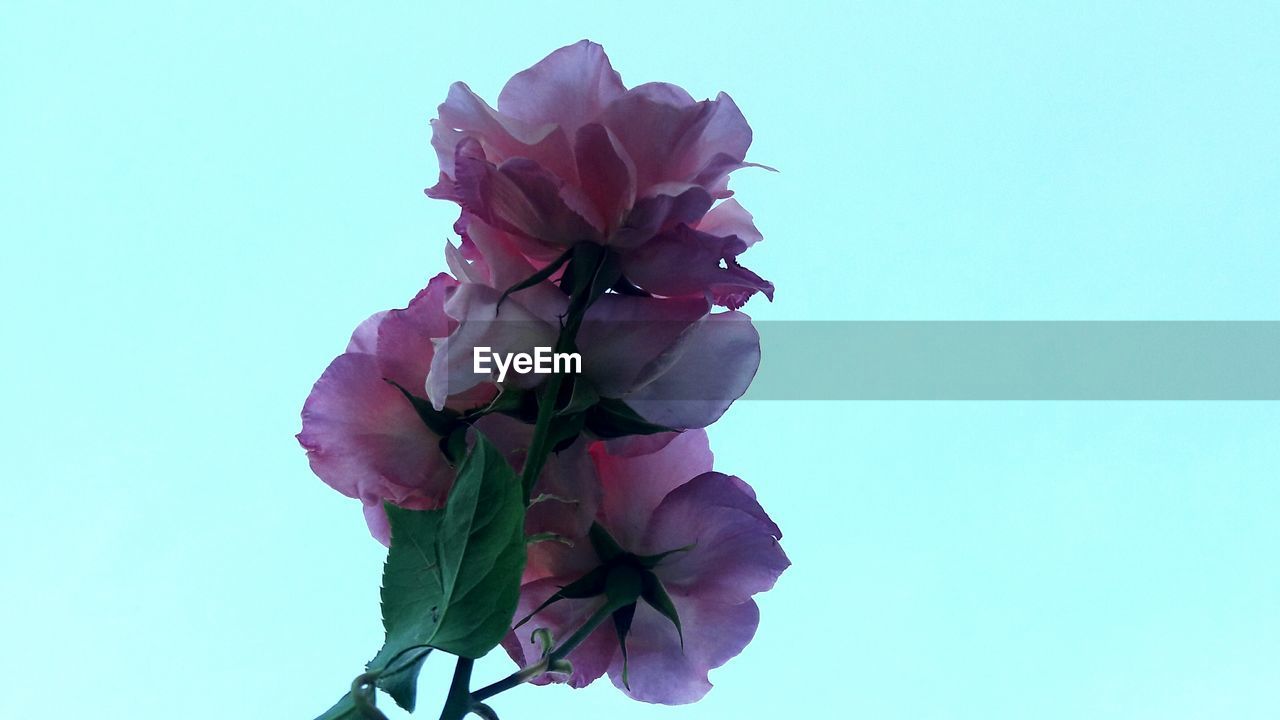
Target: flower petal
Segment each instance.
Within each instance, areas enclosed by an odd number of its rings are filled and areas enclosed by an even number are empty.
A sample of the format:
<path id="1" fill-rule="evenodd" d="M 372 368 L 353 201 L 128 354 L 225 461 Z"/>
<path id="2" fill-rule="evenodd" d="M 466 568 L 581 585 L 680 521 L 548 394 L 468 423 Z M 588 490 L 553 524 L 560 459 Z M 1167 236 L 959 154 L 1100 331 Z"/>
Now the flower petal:
<path id="1" fill-rule="evenodd" d="M 641 374 L 677 342 L 688 328 L 699 321 L 711 307 L 702 298 L 666 299 L 607 294 L 598 299 L 588 310 L 577 343 L 584 358 L 583 372 L 602 396 L 615 398 L 624 396 L 647 378 Z"/>
<path id="2" fill-rule="evenodd" d="M 651 422 L 673 428 L 704 428 L 719 418 L 733 402 L 745 392 L 758 368 L 760 360 L 759 336 L 748 316 L 735 310 L 708 315 L 688 329 L 679 341 L 651 366 L 649 379 L 623 398 L 631 408 Z"/>
<path id="3" fill-rule="evenodd" d="M 709 670 L 720 666 L 740 653 L 753 637 L 759 622 L 758 608 L 752 600 L 737 604 L 725 604 L 702 598 L 670 593 L 680 618 L 683 630 L 683 641 L 671 621 L 642 601 L 637 608 L 628 642 L 628 684 L 623 683 L 621 654 L 615 657 L 609 668 L 609 675 L 616 686 L 632 698 L 646 702 L 673 705 L 690 703 L 701 699 L 712 687 L 708 677 Z"/>
<path id="4" fill-rule="evenodd" d="M 712 468 L 713 458 L 705 431 L 689 430 L 678 435 L 657 452 L 642 455 L 614 454 L 614 449 L 606 443 L 596 442 L 590 449 L 603 490 L 600 517 L 607 528 L 624 548 L 641 546 L 650 516 L 670 491 Z"/>
<path id="5" fill-rule="evenodd" d="M 698 231 L 683 225 L 622 256 L 623 272 L 632 282 L 652 293 L 671 297 L 708 293 L 716 304 L 735 309 L 742 306 L 751 295 L 758 291 L 773 299 L 773 285 L 737 263 L 736 257 L 746 249 L 746 243 L 735 236 L 725 238 Z"/>
<path id="6" fill-rule="evenodd" d="M 497 166 L 482 158 L 460 153 L 456 159 L 454 194 L 465 210 L 495 227 L 553 246 L 566 247 L 583 240 L 599 237 L 598 229 L 578 211 L 588 204 L 580 198 L 572 208 L 562 193 L 572 189 L 535 162 L 524 158 L 509 159 Z"/>
<path id="7" fill-rule="evenodd" d="M 494 363 L 490 363 L 491 373 L 475 373 L 475 348 L 486 347 L 496 354 L 529 353 L 536 347 L 553 347 L 558 333 L 556 326 L 531 310 L 525 301 L 536 301 L 539 296 L 534 287 L 506 299 L 498 309 L 502 291 L 485 285 L 463 284 L 455 290 L 446 304 L 446 313 L 458 321 L 458 326 L 448 338 L 435 341 L 436 348 L 425 384 L 427 397 L 437 409 L 442 409 L 450 398 L 491 380 L 496 381 L 498 374 Z M 543 377 L 531 374 L 520 375 L 510 370 L 504 380 L 522 387 L 535 387 Z"/>
<path id="8" fill-rule="evenodd" d="M 610 232 L 619 225 L 634 203 L 636 195 L 636 172 L 634 164 L 626 152 L 604 125 L 593 123 L 582 127 L 577 131 L 575 142 L 575 152 L 579 177 L 584 193 L 591 203 L 596 215 L 600 220 L 597 226 L 604 234 Z"/>
<path id="9" fill-rule="evenodd" d="M 302 429 L 297 438 L 306 451 L 313 471 L 327 484 L 348 496 L 362 499 L 367 504 L 389 500 L 398 505 L 420 509 L 442 505 L 454 476 L 438 447 L 438 438 L 429 431 L 406 398 L 383 379 L 375 356 L 351 352 L 335 359 L 320 377 L 302 409 Z"/>
<path id="10" fill-rule="evenodd" d="M 561 600 L 545 608 L 520 628 L 509 633 L 502 642 L 504 649 L 522 667 L 530 665 L 541 658 L 541 649 L 533 637 L 533 632 L 540 627 L 550 630 L 556 644 L 563 642 L 588 620 L 602 602 L 602 598 L 580 600 Z M 584 687 L 603 675 L 609 667 L 619 650 L 610 624 L 604 623 L 567 656 L 573 666 L 573 675 L 547 674 L 531 681 L 535 684 L 543 685 L 555 682 L 566 682 L 574 688 Z M 547 578 L 523 585 L 515 618 L 522 619 L 574 578 Z"/>
<path id="11" fill-rule="evenodd" d="M 533 124 L 557 124 L 571 131 L 595 118 L 611 102 L 626 91 L 620 76 L 611 66 L 603 48 L 598 44 L 584 40 L 556 50 L 533 66 L 517 74 L 505 85 L 498 98 L 498 110 L 505 115 Z"/>
<path id="12" fill-rule="evenodd" d="M 670 492 L 655 511 L 648 528 L 644 553 L 658 553 L 673 549 L 692 546 L 689 550 L 671 555 L 657 569 L 668 590 L 728 604 L 741 603 L 755 594 L 770 589 L 790 563 L 780 546 L 781 532 L 756 500 L 752 491 L 740 478 L 709 471 Z"/>

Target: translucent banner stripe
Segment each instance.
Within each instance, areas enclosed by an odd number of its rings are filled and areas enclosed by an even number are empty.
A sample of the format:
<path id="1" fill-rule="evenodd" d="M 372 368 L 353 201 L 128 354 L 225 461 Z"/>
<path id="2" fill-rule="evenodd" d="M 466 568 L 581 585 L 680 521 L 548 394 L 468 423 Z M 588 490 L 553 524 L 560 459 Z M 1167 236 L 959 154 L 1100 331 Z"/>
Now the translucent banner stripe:
<path id="1" fill-rule="evenodd" d="M 1280 321 L 1071 321 L 967 322 L 904 321 L 900 322 L 757 322 L 763 353 L 761 368 L 745 399 L 764 400 L 1280 400 Z"/>

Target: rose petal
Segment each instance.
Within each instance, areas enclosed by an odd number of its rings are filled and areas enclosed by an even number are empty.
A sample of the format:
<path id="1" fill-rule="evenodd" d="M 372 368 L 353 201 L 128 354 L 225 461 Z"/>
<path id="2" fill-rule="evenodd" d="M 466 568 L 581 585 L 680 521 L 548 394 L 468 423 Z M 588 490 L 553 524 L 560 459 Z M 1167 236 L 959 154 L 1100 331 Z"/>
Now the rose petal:
<path id="1" fill-rule="evenodd" d="M 680 341 L 671 346 L 647 371 L 651 378 L 623 398 L 631 408 L 651 422 L 673 428 L 704 428 L 719 418 L 733 402 L 745 392 L 758 368 L 760 359 L 759 336 L 748 316 L 735 310 L 706 316 L 687 330 Z"/>
<path id="2" fill-rule="evenodd" d="M 639 547 L 644 540 L 649 517 L 670 491 L 712 468 L 713 457 L 705 431 L 691 430 L 680 434 L 658 451 L 644 455 L 615 455 L 607 443 L 594 443 L 590 449 L 603 490 L 600 515 L 605 525 L 623 547 Z"/>
<path id="3" fill-rule="evenodd" d="M 303 427 L 297 438 L 306 451 L 312 470 L 326 483 L 346 495 L 362 499 L 369 503 L 386 499 L 403 506 L 421 509 L 442 505 L 454 476 L 438 447 L 438 439 L 427 428 L 406 398 L 383 379 L 375 356 L 351 352 L 335 359 L 316 383 L 302 410 Z"/>
<path id="4" fill-rule="evenodd" d="M 632 698 L 646 702 L 673 705 L 690 703 L 701 699 L 712 687 L 708 677 L 709 670 L 720 666 L 740 653 L 754 636 L 759 620 L 757 605 L 751 600 L 738 604 L 725 604 L 701 598 L 670 593 L 680 618 L 683 630 L 683 647 L 679 634 L 671 621 L 643 602 L 638 605 L 628 640 L 628 684 L 623 684 L 621 652 L 616 656 L 609 668 L 609 675 L 616 686 Z"/>
<path id="5" fill-rule="evenodd" d="M 563 642 L 582 626 L 601 604 L 602 598 L 580 600 L 561 600 L 542 610 L 527 623 L 504 638 L 502 646 L 521 667 L 530 665 L 541 657 L 541 647 L 533 640 L 532 633 L 539 628 L 551 630 L 555 644 Z M 618 650 L 611 623 L 604 623 L 567 656 L 573 667 L 573 675 L 545 674 L 531 682 L 542 685 L 554 682 L 566 682 L 574 688 L 584 687 L 603 675 L 610 665 Z M 515 617 L 521 620 L 573 578 L 547 578 L 523 585 Z"/>
<path id="6" fill-rule="evenodd" d="M 657 570 L 668 591 L 678 591 L 705 599 L 731 604 L 743 602 L 755 594 L 770 589 L 790 562 L 778 543 L 782 533 L 756 500 L 751 490 L 740 478 L 709 471 L 672 490 L 655 511 L 648 527 L 644 553 L 656 553 L 691 546 L 689 550 L 665 558 Z"/>
<path id="7" fill-rule="evenodd" d="M 735 309 L 742 306 L 751 295 L 758 291 L 773 299 L 773 285 L 737 263 L 736 257 L 746 249 L 746 243 L 735 236 L 725 238 L 698 231 L 683 225 L 622 256 L 623 272 L 632 282 L 654 294 L 674 297 L 707 293 L 716 304 Z"/>
<path id="8" fill-rule="evenodd" d="M 517 74 L 505 85 L 498 98 L 498 108 L 503 114 L 534 124 L 557 124 L 571 132 L 597 116 L 612 101 L 626 91 L 619 74 L 612 68 L 602 46 L 584 40 L 555 51 L 533 66 Z"/>

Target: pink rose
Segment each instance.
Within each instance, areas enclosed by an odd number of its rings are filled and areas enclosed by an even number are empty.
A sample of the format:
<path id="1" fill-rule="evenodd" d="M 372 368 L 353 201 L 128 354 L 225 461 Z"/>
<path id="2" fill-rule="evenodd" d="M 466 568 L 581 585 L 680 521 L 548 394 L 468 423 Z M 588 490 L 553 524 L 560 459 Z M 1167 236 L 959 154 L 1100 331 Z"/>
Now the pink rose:
<path id="1" fill-rule="evenodd" d="M 706 296 L 715 304 L 737 309 L 757 290 L 772 298 L 773 285 L 738 264 L 737 257 L 760 238 L 749 214 L 729 198 L 728 175 L 743 167 L 752 132 L 732 99 L 722 93 L 714 100 L 696 101 L 677 85 L 652 83 L 626 89 L 600 46 L 586 40 L 560 49 L 505 84 L 494 110 L 462 83 L 454 83 L 433 124 L 433 141 L 441 168 L 439 181 L 427 194 L 459 203 L 466 217 L 463 224 L 480 221 L 511 234 L 522 254 L 540 268 L 580 241 L 596 242 L 616 250 L 625 278 L 648 293 L 666 297 Z"/>
<path id="2" fill-rule="evenodd" d="M 675 705 L 697 701 L 712 687 L 707 674 L 741 652 L 754 635 L 759 617 L 752 595 L 770 589 L 789 562 L 778 543 L 782 533 L 758 504 L 751 489 L 740 479 L 711 471 L 712 457 L 703 431 L 686 431 L 655 452 L 628 453 L 606 443 L 594 443 L 590 451 L 602 491 L 596 520 L 631 558 L 665 555 L 652 570 L 678 614 L 680 628 L 643 598 L 636 603 L 627 636 L 625 660 L 614 623 L 602 624 L 568 656 L 574 669 L 571 675 L 546 675 L 536 682 L 567 682 L 576 688 L 585 686 L 607 672 L 615 684 L 634 699 Z M 532 548 L 517 617 L 525 617 L 560 590 L 599 567 L 602 560 L 591 543 L 581 539 L 572 546 L 549 543 Z M 542 656 L 532 631 L 547 627 L 558 643 L 568 637 L 605 602 L 603 598 L 563 599 L 550 604 L 504 640 L 504 647 L 517 663 L 528 665 Z"/>
<path id="3" fill-rule="evenodd" d="M 407 394 L 421 395 L 434 352 L 433 341 L 447 336 L 456 325 L 443 311 L 446 296 L 458 287 L 457 280 L 440 273 L 405 308 L 376 314 L 357 327 L 345 352 L 330 364 L 313 388 L 302 409 L 302 430 L 297 436 L 316 475 L 342 494 L 361 500 L 372 536 L 388 545 L 390 533 L 383 502 L 421 511 L 443 506 L 456 474 L 441 448 L 441 436 L 429 427 Z M 549 458 L 535 491 L 557 497 L 574 497 L 574 502 L 547 501 L 529 510 L 527 532 L 566 535 L 585 532 L 594 514 L 598 492 L 590 475 L 585 440 Z M 533 428 L 510 418 L 492 414 L 475 423 L 517 469 L 521 467 Z M 464 409 L 484 404 L 495 395 L 492 385 L 479 385 L 449 400 L 451 408 Z"/>
<path id="4" fill-rule="evenodd" d="M 609 293 L 600 297 L 588 308 L 576 344 L 582 358 L 581 381 L 603 398 L 620 399 L 651 423 L 677 429 L 705 427 L 716 420 L 746 390 L 760 363 L 759 337 L 748 316 L 738 311 L 710 312 L 712 306 L 704 297 L 658 298 Z M 553 347 L 569 298 L 548 280 L 503 298 L 503 290 L 534 273 L 527 259 L 517 251 L 513 234 L 475 223 L 468 228 L 468 242 L 460 249 L 450 249 L 453 271 L 467 280 L 450 296 L 444 310 L 457 324 L 457 329 L 437 347 L 427 379 L 426 394 L 438 409 L 450 398 L 499 380 L 498 370 L 490 364 L 490 373 L 475 373 L 475 347 L 484 347 L 497 354 L 532 353 L 536 347 Z M 546 375 L 509 373 L 501 380 L 526 390 L 541 383 Z"/>

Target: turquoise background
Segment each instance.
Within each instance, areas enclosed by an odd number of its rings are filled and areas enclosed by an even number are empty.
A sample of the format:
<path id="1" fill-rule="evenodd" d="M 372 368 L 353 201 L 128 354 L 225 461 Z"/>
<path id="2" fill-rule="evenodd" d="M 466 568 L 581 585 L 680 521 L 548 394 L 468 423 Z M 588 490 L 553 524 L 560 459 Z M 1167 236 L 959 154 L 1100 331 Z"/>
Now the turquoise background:
<path id="1" fill-rule="evenodd" d="M 0 10 L 0 296 L 4 309 L 0 638 L 0 717 L 311 718 L 338 697 L 381 641 L 376 598 L 383 549 L 367 536 L 358 507 L 312 477 L 292 436 L 309 386 L 366 314 L 405 303 L 442 262 L 454 209 L 421 196 L 436 174 L 426 121 L 457 78 L 492 100 L 506 78 L 557 47 L 587 36 L 604 44 L 627 83 L 672 80 L 703 96 L 729 90 L 757 132 L 751 157 L 782 172 L 742 171 L 734 184 L 767 236 L 746 263 L 778 284 L 777 302 L 748 308 L 760 319 L 1280 319 L 1280 11 L 1274 3 L 574 3 L 9 3 Z M 702 704 L 669 710 L 634 703 L 603 682 L 584 691 L 527 687 L 497 699 L 503 718 L 708 718 L 825 716 L 859 718 L 1272 718 L 1280 716 L 1279 406 L 1265 403 L 752 403 L 739 404 L 711 433 L 720 468 L 750 480 L 784 530 L 793 567 L 766 597 L 757 641 L 712 677 L 717 687 Z M 449 668 L 437 660 L 425 672 L 421 717 L 434 717 Z M 501 656 L 480 663 L 482 679 L 508 672 Z"/>

